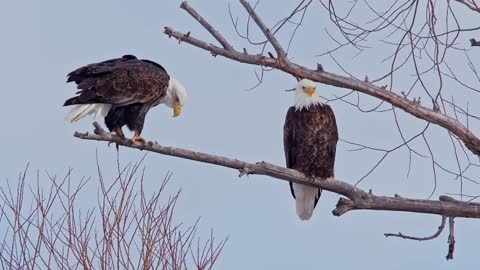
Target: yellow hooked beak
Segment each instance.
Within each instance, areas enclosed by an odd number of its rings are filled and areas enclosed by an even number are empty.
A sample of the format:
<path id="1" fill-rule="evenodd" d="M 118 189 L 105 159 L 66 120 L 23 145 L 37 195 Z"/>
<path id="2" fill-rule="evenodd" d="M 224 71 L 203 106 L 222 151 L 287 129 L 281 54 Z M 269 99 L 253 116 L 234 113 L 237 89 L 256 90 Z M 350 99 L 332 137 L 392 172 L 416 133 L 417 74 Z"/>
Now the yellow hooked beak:
<path id="1" fill-rule="evenodd" d="M 176 117 L 180 115 L 182 110 L 182 106 L 177 102 L 174 102 L 173 109 L 174 109 L 174 113 L 173 117 Z"/>
<path id="2" fill-rule="evenodd" d="M 302 90 L 310 96 L 314 96 L 313 95 L 315 92 L 315 87 L 306 87 Z"/>

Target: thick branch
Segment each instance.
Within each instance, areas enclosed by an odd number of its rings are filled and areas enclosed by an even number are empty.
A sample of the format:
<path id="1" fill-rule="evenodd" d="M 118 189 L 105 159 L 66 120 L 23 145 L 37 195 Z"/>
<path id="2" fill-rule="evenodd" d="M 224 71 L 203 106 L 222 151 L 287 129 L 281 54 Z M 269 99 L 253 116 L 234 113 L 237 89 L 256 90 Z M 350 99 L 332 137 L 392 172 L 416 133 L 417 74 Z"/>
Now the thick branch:
<path id="1" fill-rule="evenodd" d="M 399 108 L 416 117 L 441 126 L 459 137 L 471 152 L 480 156 L 480 139 L 473 134 L 470 130 L 455 119 L 446 115 L 423 106 L 415 102 L 409 100 L 400 95 L 382 88 L 371 83 L 327 72 L 323 70 L 313 70 L 291 62 L 286 59 L 282 61 L 261 55 L 252 55 L 245 52 L 241 52 L 234 50 L 227 50 L 216 46 L 193 37 L 176 31 L 169 27 L 165 27 L 165 34 L 180 41 L 184 41 L 192 45 L 211 52 L 214 55 L 220 55 L 235 61 L 256 65 L 269 67 L 281 70 L 298 78 L 306 78 L 329 85 L 350 89 L 378 98 L 391 104 Z M 283 50 L 280 45 L 271 32 L 265 25 L 258 17 L 246 0 L 241 0 L 241 2 L 279 54 Z M 214 30 L 209 24 L 202 24 L 211 34 Z M 220 35 L 217 31 L 215 35 Z"/>
<path id="2" fill-rule="evenodd" d="M 350 210 L 379 210 L 424 213 L 435 214 L 443 216 L 458 217 L 480 218 L 480 205 L 475 203 L 462 202 L 451 199 L 447 201 L 422 200 L 416 199 L 409 199 L 397 196 L 393 197 L 377 196 L 366 192 L 348 183 L 333 179 L 324 180 L 322 181 L 318 179 L 313 180 L 306 177 L 298 171 L 278 166 L 265 162 L 249 163 L 244 161 L 179 148 L 169 147 L 165 147 L 155 143 L 150 142 L 147 144 L 132 144 L 130 140 L 121 138 L 113 134 L 105 132 L 98 123 L 94 123 L 95 128 L 95 134 L 81 133 L 76 132 L 74 136 L 81 139 L 103 141 L 114 143 L 127 147 L 154 152 L 165 155 L 174 156 L 195 161 L 212 164 L 239 170 L 241 175 L 248 174 L 266 175 L 278 179 L 318 187 L 348 197 L 349 199 L 342 198 L 333 212 L 336 215 L 341 215 Z"/>

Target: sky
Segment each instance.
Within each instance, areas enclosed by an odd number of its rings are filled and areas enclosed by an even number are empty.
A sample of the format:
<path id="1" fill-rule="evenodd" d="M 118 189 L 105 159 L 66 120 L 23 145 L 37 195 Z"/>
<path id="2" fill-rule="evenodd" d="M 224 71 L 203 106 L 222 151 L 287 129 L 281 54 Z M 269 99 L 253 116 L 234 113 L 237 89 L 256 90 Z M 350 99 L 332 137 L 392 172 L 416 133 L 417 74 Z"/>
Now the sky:
<path id="1" fill-rule="evenodd" d="M 68 110 L 60 105 L 76 91 L 74 85 L 65 83 L 67 73 L 83 65 L 129 54 L 161 63 L 171 75 L 181 81 L 187 88 L 189 96 L 181 116 L 173 119 L 171 109 L 159 105 L 148 113 L 143 134 L 146 139 L 158 141 L 161 145 L 179 147 L 254 162 L 262 160 L 284 166 L 283 139 L 283 124 L 286 111 L 293 101 L 293 94 L 282 90 L 294 87 L 296 81 L 292 76 L 277 71 L 269 72 L 261 85 L 253 90 L 247 91 L 256 81 L 253 67 L 219 57 L 214 58 L 208 52 L 168 38 L 162 32 L 165 25 L 214 43 L 214 39 L 185 12 L 179 8 L 180 1 L 59 1 L 12 1 L 0 0 L 0 7 L 0 76 L 1 80 L 0 185 L 15 179 L 28 162 L 33 170 L 63 175 L 72 167 L 74 178 L 96 177 L 96 152 L 106 176 L 115 174 L 116 150 L 105 143 L 80 140 L 72 136 L 75 131 L 92 131 L 91 118 L 71 125 L 63 119 Z M 335 218 L 331 213 L 340 196 L 324 192 L 311 220 L 303 223 L 297 218 L 288 183 L 261 176 L 238 177 L 238 171 L 151 153 L 146 156 L 146 184 L 155 189 L 168 172 L 174 173 L 167 190 L 172 194 L 181 187 L 182 191 L 176 214 L 179 221 L 190 223 L 200 217 L 200 236 L 208 237 L 212 228 L 218 239 L 229 237 L 216 269 L 312 269 L 336 267 L 340 269 L 356 267 L 375 269 L 458 269 L 479 266 L 477 247 L 480 240 L 478 220 L 458 219 L 456 223 L 456 247 L 454 261 L 446 261 L 447 233 L 432 241 L 418 242 L 383 237 L 384 232 L 400 232 L 422 236 L 432 234 L 438 226 L 441 217 L 419 214 L 363 211 L 354 211 Z M 431 161 L 414 158 L 411 172 L 407 177 L 408 151 L 400 151 L 391 156 L 358 187 L 372 190 L 375 194 L 391 196 L 396 193 L 413 198 L 428 198 L 433 188 Z M 390 147 L 399 143 L 399 136 L 391 115 L 363 113 L 342 102 L 333 102 L 341 138 L 376 146 Z M 319 5 L 315 4 L 293 43 L 291 54 L 297 62 L 314 68 L 320 60 L 328 71 L 342 73 L 328 57 L 314 58 L 334 44 L 317 26 L 330 23 Z M 338 143 L 335 178 L 354 184 L 379 158 L 379 154 L 366 151 L 351 152 L 345 143 Z M 228 13 L 228 0 L 206 5 L 204 1 L 194 0 L 189 3 L 231 41 L 235 48 L 241 48 L 247 44 L 236 35 Z M 258 8 L 269 25 L 289 13 L 296 3 L 281 5 L 276 1 L 265 1 Z M 431 132 L 431 142 L 440 160 L 449 164 L 455 159 L 444 145 L 448 138 L 442 129 L 434 127 Z M 379 73 L 382 68 L 366 57 L 348 64 L 358 77 L 363 77 L 366 72 Z M 435 197 L 447 192 L 458 193 L 459 180 L 440 172 Z M 426 123 L 402 113 L 400 117 L 408 135 L 422 129 Z M 120 148 L 120 159 L 124 164 L 139 160 L 144 153 L 130 149 Z M 91 202 L 89 194 L 97 191 L 96 181 L 91 181 L 79 198 L 87 207 Z M 347 90 L 319 84 L 322 96 L 340 95 Z M 245 14 L 238 3 L 232 0 L 233 13 L 244 19 Z M 459 97 L 475 104 L 479 102 L 478 94 Z M 345 62 L 352 57 L 348 52 L 336 56 Z M 474 193 L 475 185 L 465 184 Z M 375 104 L 368 97 L 365 104 Z"/>

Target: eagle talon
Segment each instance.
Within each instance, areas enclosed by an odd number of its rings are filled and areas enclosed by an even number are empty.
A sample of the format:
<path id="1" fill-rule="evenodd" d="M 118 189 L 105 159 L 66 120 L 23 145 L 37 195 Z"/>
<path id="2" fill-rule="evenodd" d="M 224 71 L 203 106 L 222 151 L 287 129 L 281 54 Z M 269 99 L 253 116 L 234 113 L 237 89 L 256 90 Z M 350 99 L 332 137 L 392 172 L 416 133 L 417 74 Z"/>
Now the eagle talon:
<path id="1" fill-rule="evenodd" d="M 110 141 L 108 144 L 108 146 L 109 148 L 111 144 L 114 143 L 115 143 L 115 147 L 117 151 L 119 150 L 119 146 L 120 146 L 118 142 L 114 142 Z"/>
<path id="2" fill-rule="evenodd" d="M 131 141 L 134 145 L 136 142 L 140 142 L 142 144 L 147 144 L 147 141 L 143 138 L 139 136 L 134 136 L 131 140 Z"/>

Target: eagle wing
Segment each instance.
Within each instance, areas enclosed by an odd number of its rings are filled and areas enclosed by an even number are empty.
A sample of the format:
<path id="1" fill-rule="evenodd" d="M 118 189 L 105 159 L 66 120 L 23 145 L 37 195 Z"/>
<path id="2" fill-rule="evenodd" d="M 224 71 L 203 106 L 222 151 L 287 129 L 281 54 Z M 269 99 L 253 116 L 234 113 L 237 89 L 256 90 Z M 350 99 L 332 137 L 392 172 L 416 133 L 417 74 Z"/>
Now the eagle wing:
<path id="1" fill-rule="evenodd" d="M 295 108 L 294 107 L 290 107 L 287 113 L 284 126 L 284 150 L 285 154 L 286 166 L 288 168 L 293 168 L 295 164 L 296 149 L 295 144 L 296 146 L 295 139 L 294 112 Z"/>
<path id="2" fill-rule="evenodd" d="M 135 103 L 152 104 L 157 105 L 166 94 L 167 89 L 170 77 L 162 66 L 154 62 L 146 60 L 139 60 L 135 56 L 127 55 L 121 58 L 113 59 L 98 63 L 91 64 L 80 68 L 69 73 L 67 82 L 76 81 L 79 95 L 66 101 L 64 105 L 98 103 L 104 103 L 123 106 Z"/>
<path id="3" fill-rule="evenodd" d="M 317 140 L 316 144 L 319 148 L 317 151 L 318 155 L 316 158 L 315 162 L 322 164 L 322 172 L 320 177 L 324 178 L 333 177 L 334 175 L 334 166 L 336 154 L 336 147 L 338 139 L 338 130 L 334 113 L 330 106 L 325 104 L 322 109 L 323 111 L 323 116 L 320 121 L 321 121 L 319 129 L 321 129 L 317 133 Z"/>
<path id="4" fill-rule="evenodd" d="M 295 123 L 295 107 L 290 107 L 287 113 L 284 126 L 284 148 L 286 164 L 286 168 L 294 168 L 296 163 L 296 156 Z M 292 182 L 289 182 L 290 190 L 293 197 L 296 198 Z"/>

